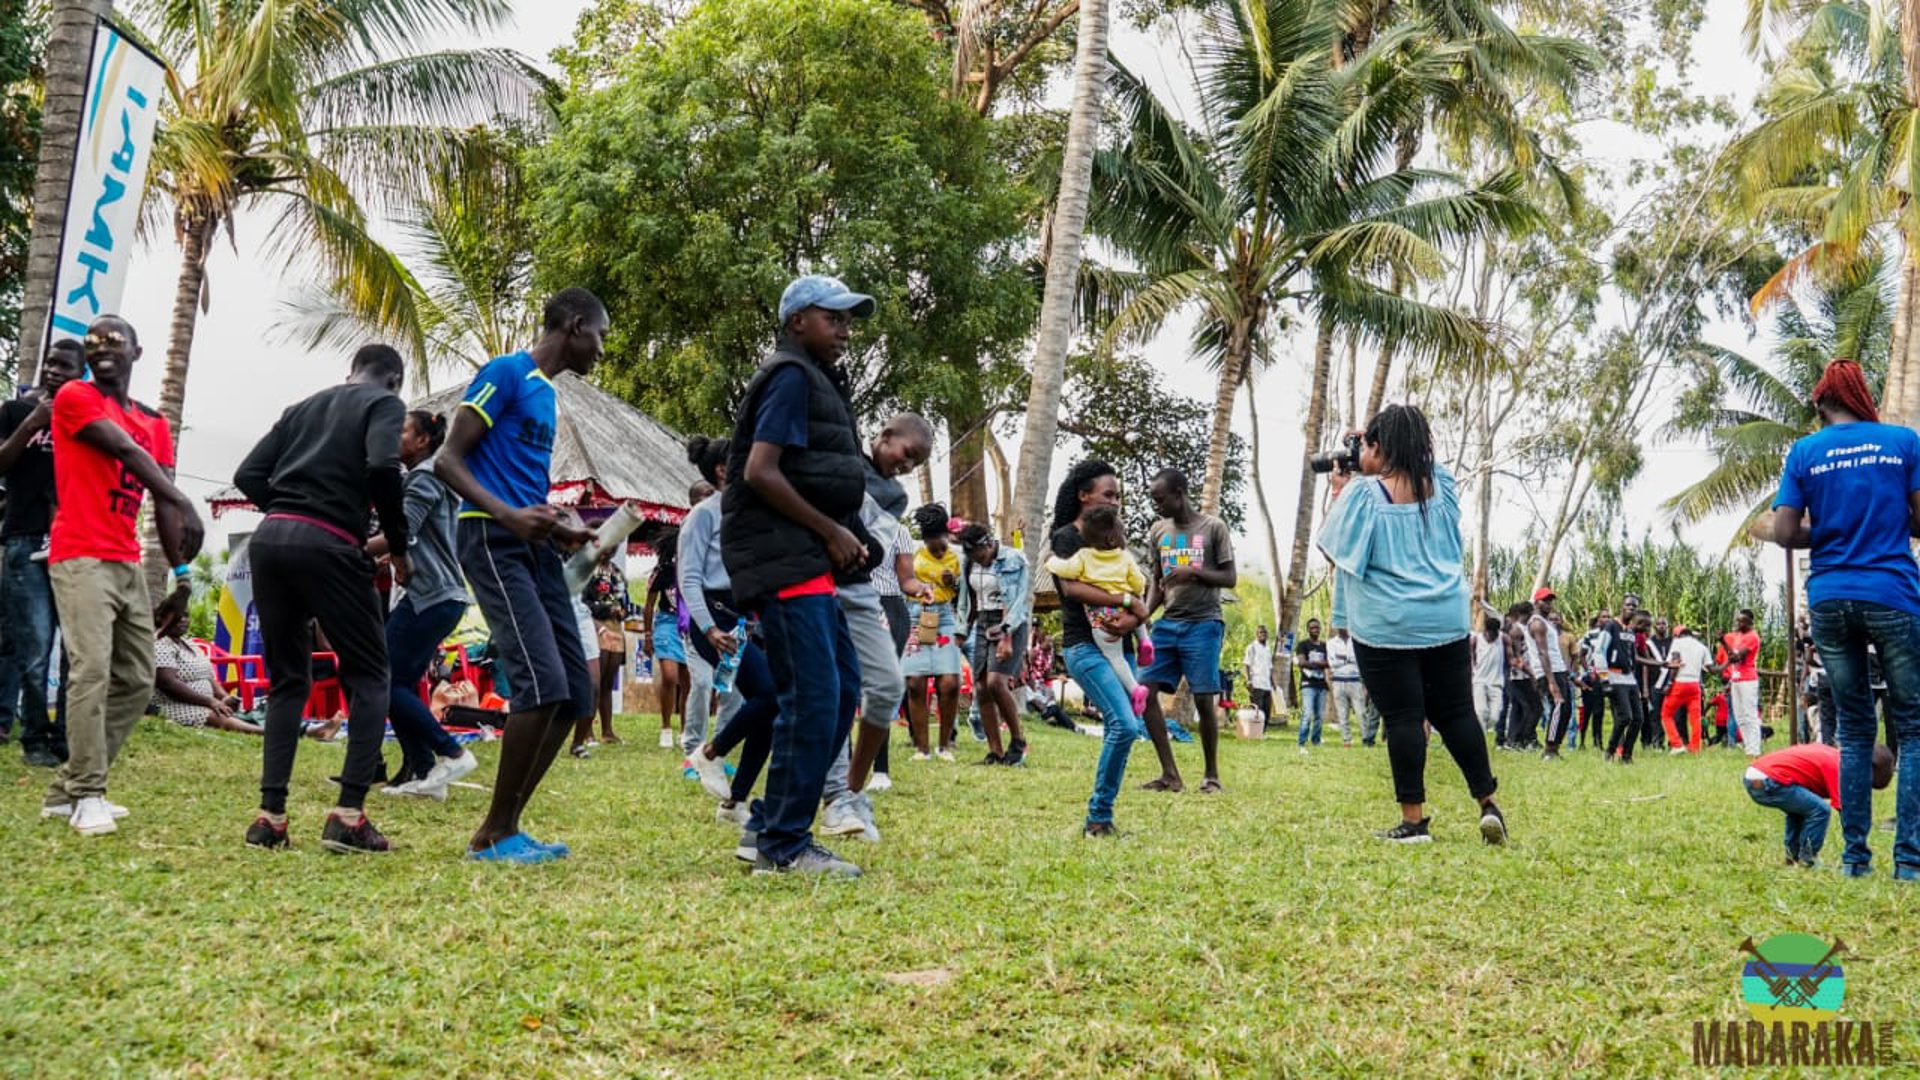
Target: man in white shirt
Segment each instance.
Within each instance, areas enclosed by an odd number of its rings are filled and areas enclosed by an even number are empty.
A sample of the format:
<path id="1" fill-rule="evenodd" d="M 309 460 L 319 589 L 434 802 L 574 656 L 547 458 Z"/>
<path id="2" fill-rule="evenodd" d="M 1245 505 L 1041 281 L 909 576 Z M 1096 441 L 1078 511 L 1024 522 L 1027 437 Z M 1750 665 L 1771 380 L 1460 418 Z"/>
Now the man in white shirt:
<path id="1" fill-rule="evenodd" d="M 1272 697 L 1273 649 L 1268 636 L 1268 629 L 1264 625 L 1256 627 L 1256 640 L 1249 644 L 1244 652 L 1242 670 L 1249 692 L 1248 696 L 1252 704 L 1261 714 L 1263 725 L 1271 722 L 1272 712 Z"/>
<path id="2" fill-rule="evenodd" d="M 1670 754 L 1700 753 L 1702 745 L 1702 677 L 1712 658 L 1708 647 L 1697 639 L 1686 626 L 1675 626 L 1665 663 L 1673 679 L 1665 692 L 1661 716 Z M 1683 708 L 1689 712 L 1689 727 L 1683 748 L 1681 735 L 1675 726 L 1675 715 Z"/>
<path id="3" fill-rule="evenodd" d="M 1348 725 L 1349 713 L 1364 722 L 1370 702 L 1361 680 L 1353 641 L 1345 627 L 1335 628 L 1334 636 L 1328 643 L 1327 656 L 1334 722 L 1339 726 L 1344 746 L 1352 747 L 1352 732 Z M 1363 732 L 1363 736 L 1370 736 L 1371 732 Z"/>
<path id="4" fill-rule="evenodd" d="M 1494 733 L 1498 728 L 1504 700 L 1507 674 L 1501 620 L 1487 615 L 1481 632 L 1470 639 L 1473 661 L 1473 689 L 1476 711 L 1485 732 Z"/>

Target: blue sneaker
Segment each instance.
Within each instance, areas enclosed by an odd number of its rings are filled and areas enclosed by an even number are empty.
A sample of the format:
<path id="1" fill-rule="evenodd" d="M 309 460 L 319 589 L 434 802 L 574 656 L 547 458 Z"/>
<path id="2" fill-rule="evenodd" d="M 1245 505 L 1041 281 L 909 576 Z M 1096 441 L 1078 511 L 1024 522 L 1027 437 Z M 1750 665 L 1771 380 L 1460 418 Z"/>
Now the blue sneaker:
<path id="1" fill-rule="evenodd" d="M 532 847 L 550 852 L 557 858 L 566 858 L 570 853 L 570 848 L 563 842 L 548 843 L 539 841 L 523 831 L 517 835 L 523 839 Z"/>
<path id="2" fill-rule="evenodd" d="M 469 849 L 466 858 L 476 861 L 508 863 L 528 865 L 553 861 L 558 857 L 549 849 L 535 846 L 524 833 L 517 833 L 486 848 L 478 850 Z"/>
<path id="3" fill-rule="evenodd" d="M 1169 735 L 1172 740 L 1179 743 L 1190 743 L 1194 742 L 1194 737 L 1181 723 L 1169 717 L 1166 722 Z"/>

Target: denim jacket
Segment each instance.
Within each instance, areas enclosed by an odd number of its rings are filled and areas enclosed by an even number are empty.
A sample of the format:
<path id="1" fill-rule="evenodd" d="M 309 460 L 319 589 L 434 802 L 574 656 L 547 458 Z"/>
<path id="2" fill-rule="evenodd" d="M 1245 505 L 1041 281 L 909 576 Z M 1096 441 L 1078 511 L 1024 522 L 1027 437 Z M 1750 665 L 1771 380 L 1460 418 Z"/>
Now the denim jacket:
<path id="1" fill-rule="evenodd" d="M 992 568 L 998 576 L 1002 595 L 1006 601 L 1002 624 L 1010 635 L 1028 623 L 1031 615 L 1031 595 L 1029 566 L 1022 552 L 1003 542 L 999 546 Z M 963 556 L 963 573 L 960 577 L 957 610 L 960 614 L 963 633 L 970 632 L 974 614 L 970 583 L 973 564 Z"/>

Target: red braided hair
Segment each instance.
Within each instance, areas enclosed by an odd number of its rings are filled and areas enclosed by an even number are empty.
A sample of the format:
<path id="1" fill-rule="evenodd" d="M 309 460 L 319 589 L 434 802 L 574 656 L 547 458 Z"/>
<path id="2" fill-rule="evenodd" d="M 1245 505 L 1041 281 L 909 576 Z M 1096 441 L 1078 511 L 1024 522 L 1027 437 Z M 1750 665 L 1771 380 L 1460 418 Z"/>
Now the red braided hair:
<path id="1" fill-rule="evenodd" d="M 1836 359 L 1828 365 L 1813 391 L 1813 402 L 1816 407 L 1825 402 L 1843 409 L 1864 421 L 1879 422 L 1879 414 L 1861 367 L 1852 360 Z"/>

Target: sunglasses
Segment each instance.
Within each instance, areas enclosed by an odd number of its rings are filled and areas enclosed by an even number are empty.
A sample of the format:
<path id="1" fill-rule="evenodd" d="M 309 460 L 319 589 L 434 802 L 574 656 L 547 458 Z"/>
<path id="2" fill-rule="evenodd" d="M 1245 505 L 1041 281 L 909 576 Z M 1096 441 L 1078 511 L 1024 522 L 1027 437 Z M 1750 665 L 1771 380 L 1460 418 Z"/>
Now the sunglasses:
<path id="1" fill-rule="evenodd" d="M 87 352 L 104 351 L 128 345 L 131 341 L 127 335 L 118 331 L 107 330 L 89 332 L 84 339 L 84 346 Z"/>

